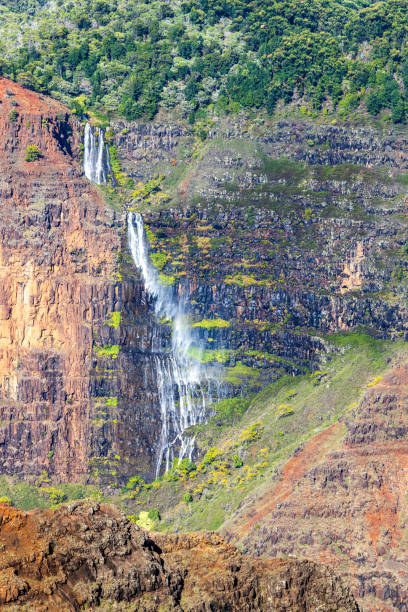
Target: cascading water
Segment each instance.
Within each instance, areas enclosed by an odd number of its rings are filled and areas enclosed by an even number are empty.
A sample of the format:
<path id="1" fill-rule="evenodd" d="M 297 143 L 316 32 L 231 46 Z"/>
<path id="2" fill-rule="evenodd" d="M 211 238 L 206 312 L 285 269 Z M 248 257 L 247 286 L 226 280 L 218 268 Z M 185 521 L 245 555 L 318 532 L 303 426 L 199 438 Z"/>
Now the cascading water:
<path id="1" fill-rule="evenodd" d="M 202 423 L 207 415 L 209 405 L 220 397 L 220 378 L 216 368 L 211 368 L 202 364 L 199 358 L 201 350 L 198 344 L 194 342 L 191 326 L 187 322 L 186 311 L 187 305 L 185 301 L 174 296 L 172 288 L 163 284 L 156 269 L 150 259 L 148 242 L 145 235 L 143 219 L 139 213 L 129 212 L 127 220 L 129 246 L 134 263 L 141 273 L 147 293 L 154 299 L 156 317 L 167 319 L 172 328 L 171 347 L 165 351 L 158 343 L 153 348 L 159 400 L 161 413 L 161 430 L 156 467 L 156 477 L 160 474 L 163 462 L 167 471 L 177 449 L 178 458 L 191 457 L 194 447 L 194 438 L 182 435 L 185 430 L 195 424 Z M 192 348 L 197 357 L 192 357 Z"/>
<path id="2" fill-rule="evenodd" d="M 102 129 L 93 127 L 87 122 L 85 127 L 84 142 L 84 172 L 88 179 L 98 184 L 108 183 L 109 178 L 113 179 L 113 174 L 110 163 L 109 149 L 104 140 L 104 133 Z"/>

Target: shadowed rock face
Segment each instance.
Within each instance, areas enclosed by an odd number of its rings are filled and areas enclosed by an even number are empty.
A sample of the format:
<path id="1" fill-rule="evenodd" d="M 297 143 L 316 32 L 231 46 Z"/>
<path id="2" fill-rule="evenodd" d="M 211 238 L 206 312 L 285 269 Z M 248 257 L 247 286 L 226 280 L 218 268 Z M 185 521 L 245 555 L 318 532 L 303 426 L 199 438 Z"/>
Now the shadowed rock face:
<path id="1" fill-rule="evenodd" d="M 357 612 L 358 608 L 348 588 L 331 570 L 307 561 L 281 560 L 260 561 L 246 557 L 212 533 L 168 536 L 143 531 L 127 521 L 114 507 L 78 502 L 54 510 L 25 513 L 0 504 L 0 604 L 2 610 L 59 611 L 75 611 L 85 607 L 143 612 L 165 610 L 200 612 L 213 610 L 237 612 L 261 611 L 288 612 L 313 612 L 320 609 L 330 612 Z"/>
<path id="2" fill-rule="evenodd" d="M 249 499 L 236 518 L 226 526 L 225 533 L 231 541 L 241 543 L 250 554 L 275 556 L 288 555 L 301 556 L 305 546 L 307 558 L 327 564 L 340 573 L 347 575 L 354 592 L 363 609 L 369 611 L 407 610 L 408 592 L 407 554 L 408 426 L 407 406 L 408 398 L 408 364 L 401 364 L 369 390 L 359 406 L 340 423 L 336 424 L 316 435 L 287 462 L 274 486 L 255 499 Z"/>

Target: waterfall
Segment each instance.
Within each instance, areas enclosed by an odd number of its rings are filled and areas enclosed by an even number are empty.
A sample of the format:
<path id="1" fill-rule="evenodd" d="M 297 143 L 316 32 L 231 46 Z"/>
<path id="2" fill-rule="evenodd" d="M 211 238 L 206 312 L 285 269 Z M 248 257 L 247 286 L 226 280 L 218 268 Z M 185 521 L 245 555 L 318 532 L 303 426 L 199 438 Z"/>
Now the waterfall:
<path id="1" fill-rule="evenodd" d="M 109 149 L 104 139 L 104 131 L 100 128 L 95 128 L 87 122 L 85 127 L 84 142 L 84 172 L 88 179 L 98 184 L 107 183 L 109 178 L 113 179 L 113 174 L 110 163 Z"/>
<path id="2" fill-rule="evenodd" d="M 145 234 L 143 220 L 140 214 L 129 211 L 127 220 L 129 247 L 135 265 L 140 270 L 147 293 L 154 299 L 155 315 L 161 319 L 167 319 L 172 328 L 171 345 L 168 349 L 162 349 L 158 342 L 153 348 L 154 354 L 153 359 L 156 376 L 161 415 L 161 430 L 156 467 L 156 477 L 159 476 L 163 461 L 167 472 L 174 457 L 175 447 L 179 458 L 187 457 L 191 458 L 194 448 L 194 438 L 183 436 L 184 431 L 193 425 L 204 422 L 209 405 L 219 397 L 219 376 L 216 368 L 203 365 L 200 360 L 200 346 L 194 342 L 193 331 L 187 320 L 187 303 L 174 295 L 172 287 L 164 285 L 160 280 L 157 270 L 152 264 L 149 254 L 149 245 Z M 194 347 L 197 358 L 191 357 L 191 350 Z"/>

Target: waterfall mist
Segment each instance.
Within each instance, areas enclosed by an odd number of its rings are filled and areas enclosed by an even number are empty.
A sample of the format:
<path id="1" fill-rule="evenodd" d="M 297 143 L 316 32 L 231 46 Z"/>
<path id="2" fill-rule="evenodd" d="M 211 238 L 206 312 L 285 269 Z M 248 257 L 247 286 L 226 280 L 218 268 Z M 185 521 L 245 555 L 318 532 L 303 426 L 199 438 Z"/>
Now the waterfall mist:
<path id="1" fill-rule="evenodd" d="M 161 348 L 161 343 L 157 341 L 153 349 L 153 360 L 156 373 L 158 393 L 161 413 L 161 430 L 159 446 L 157 453 L 156 478 L 160 473 L 163 463 L 168 471 L 176 451 L 179 458 L 187 457 L 191 458 L 194 447 L 194 437 L 183 435 L 184 431 L 195 424 L 202 423 L 208 415 L 208 407 L 222 396 L 222 386 L 219 368 L 203 365 L 200 360 L 201 348 L 199 343 L 187 318 L 187 300 L 175 295 L 172 287 L 164 285 L 160 280 L 158 271 L 152 264 L 149 254 L 149 244 L 145 234 L 143 219 L 139 213 L 129 212 L 127 218 L 129 247 L 134 262 L 141 274 L 147 293 L 153 298 L 156 317 L 167 319 L 172 329 L 171 346 L 167 349 Z"/>

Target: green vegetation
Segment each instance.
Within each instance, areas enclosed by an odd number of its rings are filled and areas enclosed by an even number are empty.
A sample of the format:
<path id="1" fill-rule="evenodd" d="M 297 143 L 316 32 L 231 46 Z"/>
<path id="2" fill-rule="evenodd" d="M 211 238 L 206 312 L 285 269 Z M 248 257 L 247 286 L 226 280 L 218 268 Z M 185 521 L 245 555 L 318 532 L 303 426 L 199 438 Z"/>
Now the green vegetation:
<path id="1" fill-rule="evenodd" d="M 165 285 L 170 286 L 174 284 L 175 282 L 175 277 L 170 275 L 167 275 L 163 273 L 160 273 L 159 275 L 159 279 L 162 284 Z"/>
<path id="2" fill-rule="evenodd" d="M 201 351 L 195 347 L 191 347 L 189 350 L 189 354 L 192 358 L 200 361 L 205 364 L 213 362 L 224 363 L 228 361 L 230 357 L 234 355 L 235 351 L 228 349 L 221 349 L 207 350 Z"/>
<path id="3" fill-rule="evenodd" d="M 144 485 L 144 480 L 140 477 L 136 475 L 129 480 L 125 487 L 125 490 L 129 490 L 136 491 L 140 490 Z"/>
<path id="4" fill-rule="evenodd" d="M 39 480 L 37 486 L 5 477 L 0 477 L 0 501 L 7 500 L 3 503 L 9 503 L 18 508 L 25 510 L 30 510 L 36 508 L 48 508 L 61 502 L 87 498 L 102 499 L 102 494 L 95 486 L 80 484 L 66 483 L 60 484 L 55 488 L 48 485 L 45 481 L 48 480 L 45 473 Z"/>
<path id="5" fill-rule="evenodd" d="M 0 72 L 26 86 L 54 96 L 69 104 L 78 115 L 86 112 L 120 114 L 127 119 L 153 118 L 160 107 L 169 111 L 175 111 L 197 123 L 197 137 L 204 141 L 208 133 L 203 118 L 212 109 L 216 114 L 263 108 L 272 114 L 278 102 L 290 103 L 295 95 L 301 98 L 303 114 L 337 111 L 341 118 L 349 118 L 363 106 L 374 116 L 384 109 L 389 109 L 389 119 L 396 123 L 405 122 L 407 113 L 408 58 L 407 44 L 408 0 L 385 0 L 373 3 L 369 0 L 311 0 L 307 2 L 255 0 L 249 3 L 241 0 L 186 0 L 171 4 L 160 1 L 116 0 L 110 3 L 103 0 L 57 0 L 51 4 L 38 0 L 27 0 L 23 2 L 8 1 L 0 8 Z"/>
<path id="6" fill-rule="evenodd" d="M 41 494 L 47 496 L 49 501 L 52 505 L 57 505 L 61 503 L 66 500 L 66 495 L 64 491 L 62 489 L 53 487 L 46 487 L 41 489 Z"/>
<path id="7" fill-rule="evenodd" d="M 108 323 L 110 326 L 116 329 L 119 328 L 121 321 L 121 312 L 119 311 L 115 311 L 111 313 Z"/>
<path id="8" fill-rule="evenodd" d="M 110 358 L 115 359 L 117 358 L 120 351 L 120 349 L 119 345 L 107 345 L 103 347 L 97 347 L 95 348 L 96 354 L 100 357 L 112 357 Z"/>
<path id="9" fill-rule="evenodd" d="M 233 274 L 235 275 L 230 275 L 225 278 L 225 284 L 231 285 L 235 284 L 241 287 L 248 287 L 256 285 L 263 285 L 267 284 L 263 281 L 257 280 L 254 276 L 241 274 Z"/>
<path id="10" fill-rule="evenodd" d="M 107 397 L 106 402 L 106 406 L 111 407 L 117 407 L 118 403 L 118 401 L 117 397 Z"/>
<path id="11" fill-rule="evenodd" d="M 31 162 L 39 160 L 42 156 L 42 155 L 41 151 L 37 145 L 28 145 L 26 149 L 25 155 L 25 159 L 27 162 Z"/>
<path id="12" fill-rule="evenodd" d="M 237 422 L 242 416 L 250 404 L 250 398 L 235 397 L 231 398 L 225 399 L 219 402 L 213 407 L 217 414 L 212 419 L 212 421 L 221 424 L 231 424 Z"/>
<path id="13" fill-rule="evenodd" d="M 241 385 L 245 382 L 249 382 L 251 379 L 255 379 L 259 377 L 259 371 L 254 368 L 245 365 L 240 361 L 239 361 L 232 367 L 225 368 L 225 380 L 226 380 L 234 385 Z"/>
<path id="14" fill-rule="evenodd" d="M 149 513 L 146 511 L 141 511 L 139 515 L 139 517 L 137 521 L 136 519 L 136 524 L 140 527 L 144 529 L 150 530 L 154 529 L 155 524 L 154 520 L 149 517 Z"/>
<path id="15" fill-rule="evenodd" d="M 158 205 L 166 203 L 170 200 L 169 194 L 162 192 L 161 183 L 164 179 L 164 175 L 161 175 L 156 178 L 151 179 L 147 183 L 139 182 L 135 185 L 133 183 L 133 189 L 131 194 L 133 201 L 151 205 Z"/>
<path id="16" fill-rule="evenodd" d="M 151 253 L 151 260 L 154 266 L 160 270 L 164 268 L 170 257 L 167 253 L 156 252 L 152 252 L 154 253 Z"/>
<path id="17" fill-rule="evenodd" d="M 193 324 L 193 327 L 208 329 L 217 328 L 226 328 L 230 326 L 229 322 L 219 318 L 217 319 L 204 319 Z"/>

